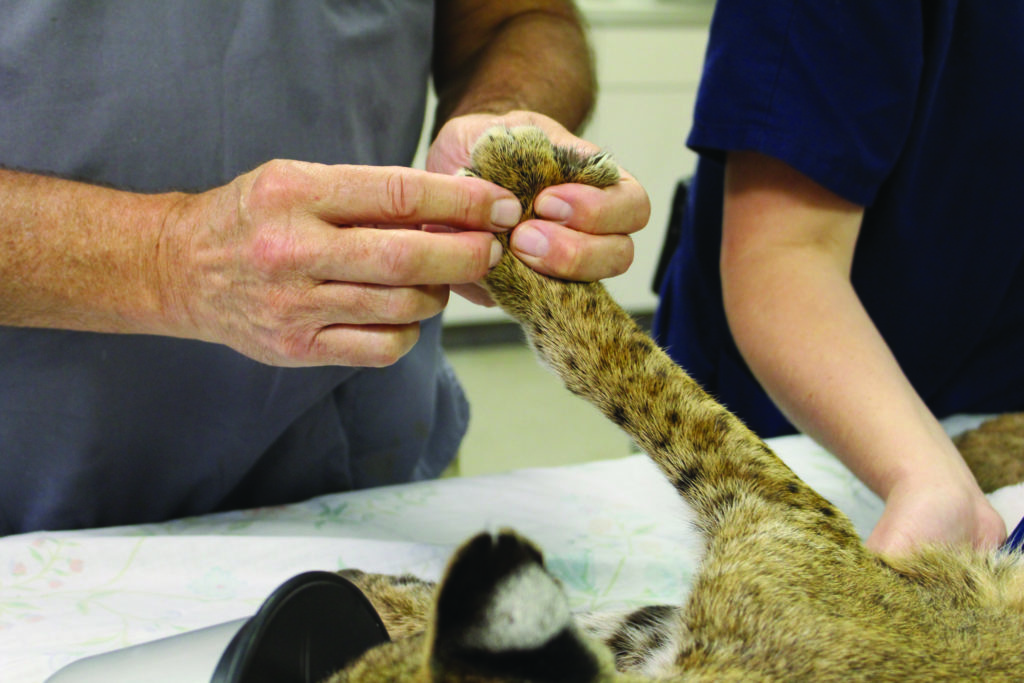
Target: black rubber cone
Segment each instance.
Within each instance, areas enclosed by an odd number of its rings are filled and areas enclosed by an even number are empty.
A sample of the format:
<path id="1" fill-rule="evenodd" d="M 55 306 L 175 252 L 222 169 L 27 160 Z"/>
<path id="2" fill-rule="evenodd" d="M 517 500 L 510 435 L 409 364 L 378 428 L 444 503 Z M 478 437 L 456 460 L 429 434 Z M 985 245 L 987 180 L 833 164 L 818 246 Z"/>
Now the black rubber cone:
<path id="1" fill-rule="evenodd" d="M 385 627 L 369 601 L 355 585 L 336 574 L 325 572 L 307 572 L 290 579 L 273 592 L 256 613 L 238 632 L 227 647 L 217 665 L 211 683 L 316 683 L 350 663 L 372 647 L 389 640 Z"/>

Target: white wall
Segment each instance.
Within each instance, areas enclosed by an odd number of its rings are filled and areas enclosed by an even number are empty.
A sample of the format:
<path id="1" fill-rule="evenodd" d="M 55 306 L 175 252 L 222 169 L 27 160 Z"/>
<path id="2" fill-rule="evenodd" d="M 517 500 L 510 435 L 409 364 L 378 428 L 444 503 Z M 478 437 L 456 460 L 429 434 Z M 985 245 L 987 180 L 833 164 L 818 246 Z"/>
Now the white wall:
<path id="1" fill-rule="evenodd" d="M 622 306 L 634 313 L 652 312 L 657 300 L 650 288 L 662 242 L 676 180 L 691 174 L 696 158 L 685 146 L 707 39 L 707 28 L 713 2 L 709 0 L 581 0 L 579 4 L 591 26 L 591 39 L 597 62 L 599 93 L 594 114 L 583 136 L 612 152 L 620 165 L 635 175 L 648 191 L 653 208 L 649 225 L 635 236 L 635 260 L 628 273 L 605 282 Z M 454 295 L 445 314 L 446 325 L 502 321 L 506 316 L 498 310 L 478 307 Z M 421 167 L 426 143 L 425 137 L 417 163 Z"/>

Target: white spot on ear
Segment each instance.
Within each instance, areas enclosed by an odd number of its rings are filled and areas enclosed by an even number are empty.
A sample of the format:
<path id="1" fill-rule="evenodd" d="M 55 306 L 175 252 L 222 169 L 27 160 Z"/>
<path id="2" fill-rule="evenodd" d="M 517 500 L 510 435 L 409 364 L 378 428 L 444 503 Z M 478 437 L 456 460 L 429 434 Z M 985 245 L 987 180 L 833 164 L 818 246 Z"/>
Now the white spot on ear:
<path id="1" fill-rule="evenodd" d="M 509 650 L 525 650 L 541 647 L 571 623 L 571 615 L 567 600 L 559 585 L 538 565 L 533 564 L 522 567 L 501 580 L 497 585 L 485 610 L 482 623 L 468 631 L 462 638 L 462 644 L 468 648 L 481 649 L 492 652 L 501 652 Z"/>

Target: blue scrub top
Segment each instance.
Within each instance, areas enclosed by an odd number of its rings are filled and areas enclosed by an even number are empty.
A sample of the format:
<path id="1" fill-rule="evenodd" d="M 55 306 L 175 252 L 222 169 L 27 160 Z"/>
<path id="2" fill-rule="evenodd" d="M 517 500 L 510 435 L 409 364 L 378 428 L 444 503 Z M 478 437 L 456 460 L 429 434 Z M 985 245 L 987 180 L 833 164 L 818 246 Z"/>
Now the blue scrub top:
<path id="1" fill-rule="evenodd" d="M 0 164 L 145 191 L 216 187 L 274 157 L 331 163 L 407 164 L 413 156 L 421 129 L 432 48 L 434 7 L 432 0 L 394 0 L 365 3 L 177 0 L 154 2 L 76 2 L 61 0 L 0 0 Z M 455 454 L 469 419 L 465 399 L 440 350 L 440 321 L 436 318 L 423 324 L 419 344 L 395 365 L 383 369 L 325 368 L 285 369 L 262 365 L 221 346 L 180 339 L 0 327 L 0 534 L 41 529 L 73 528 L 154 521 L 224 509 L 291 502 L 324 493 L 425 478 L 439 474 Z"/>
<path id="2" fill-rule="evenodd" d="M 689 145 L 701 155 L 684 214 L 681 240 L 668 268 L 655 321 L 655 335 L 679 363 L 763 437 L 794 431 L 762 390 L 741 357 L 730 334 L 723 309 L 719 268 L 724 155 L 731 150 L 752 150 L 780 159 L 835 193 L 867 208 L 853 261 L 852 281 L 859 297 L 914 387 L 935 414 L 1024 410 L 1024 224 L 1020 211 L 1024 174 L 1024 4 L 1016 0 L 860 0 L 843 2 L 718 0 Z"/>

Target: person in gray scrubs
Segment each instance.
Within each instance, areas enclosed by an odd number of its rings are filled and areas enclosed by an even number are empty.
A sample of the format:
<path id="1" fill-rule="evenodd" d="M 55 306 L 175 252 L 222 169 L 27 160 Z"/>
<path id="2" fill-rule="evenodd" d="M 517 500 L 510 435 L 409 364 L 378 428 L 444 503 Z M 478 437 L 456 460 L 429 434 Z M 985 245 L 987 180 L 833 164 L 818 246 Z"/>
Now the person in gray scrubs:
<path id="1" fill-rule="evenodd" d="M 629 233 L 646 223 L 648 198 L 632 178 L 607 191 L 568 185 L 547 190 L 536 205 L 543 219 L 523 222 L 511 193 L 481 180 L 453 176 L 477 135 L 494 123 L 538 123 L 560 142 L 589 146 L 568 132 L 586 117 L 593 95 L 592 67 L 576 11 L 567 0 L 380 0 L 373 2 L 275 2 L 0 0 L 0 436 L 0 534 L 156 521 L 219 510 L 296 501 L 320 494 L 437 476 L 453 458 L 468 421 L 466 401 L 439 349 L 439 317 L 451 289 L 481 301 L 477 282 L 501 252 L 492 232 L 514 228 L 511 248 L 536 270 L 588 281 L 623 272 L 633 257 Z M 432 74 L 439 97 L 436 134 L 424 172 L 408 169 L 421 130 L 428 79 Z"/>

